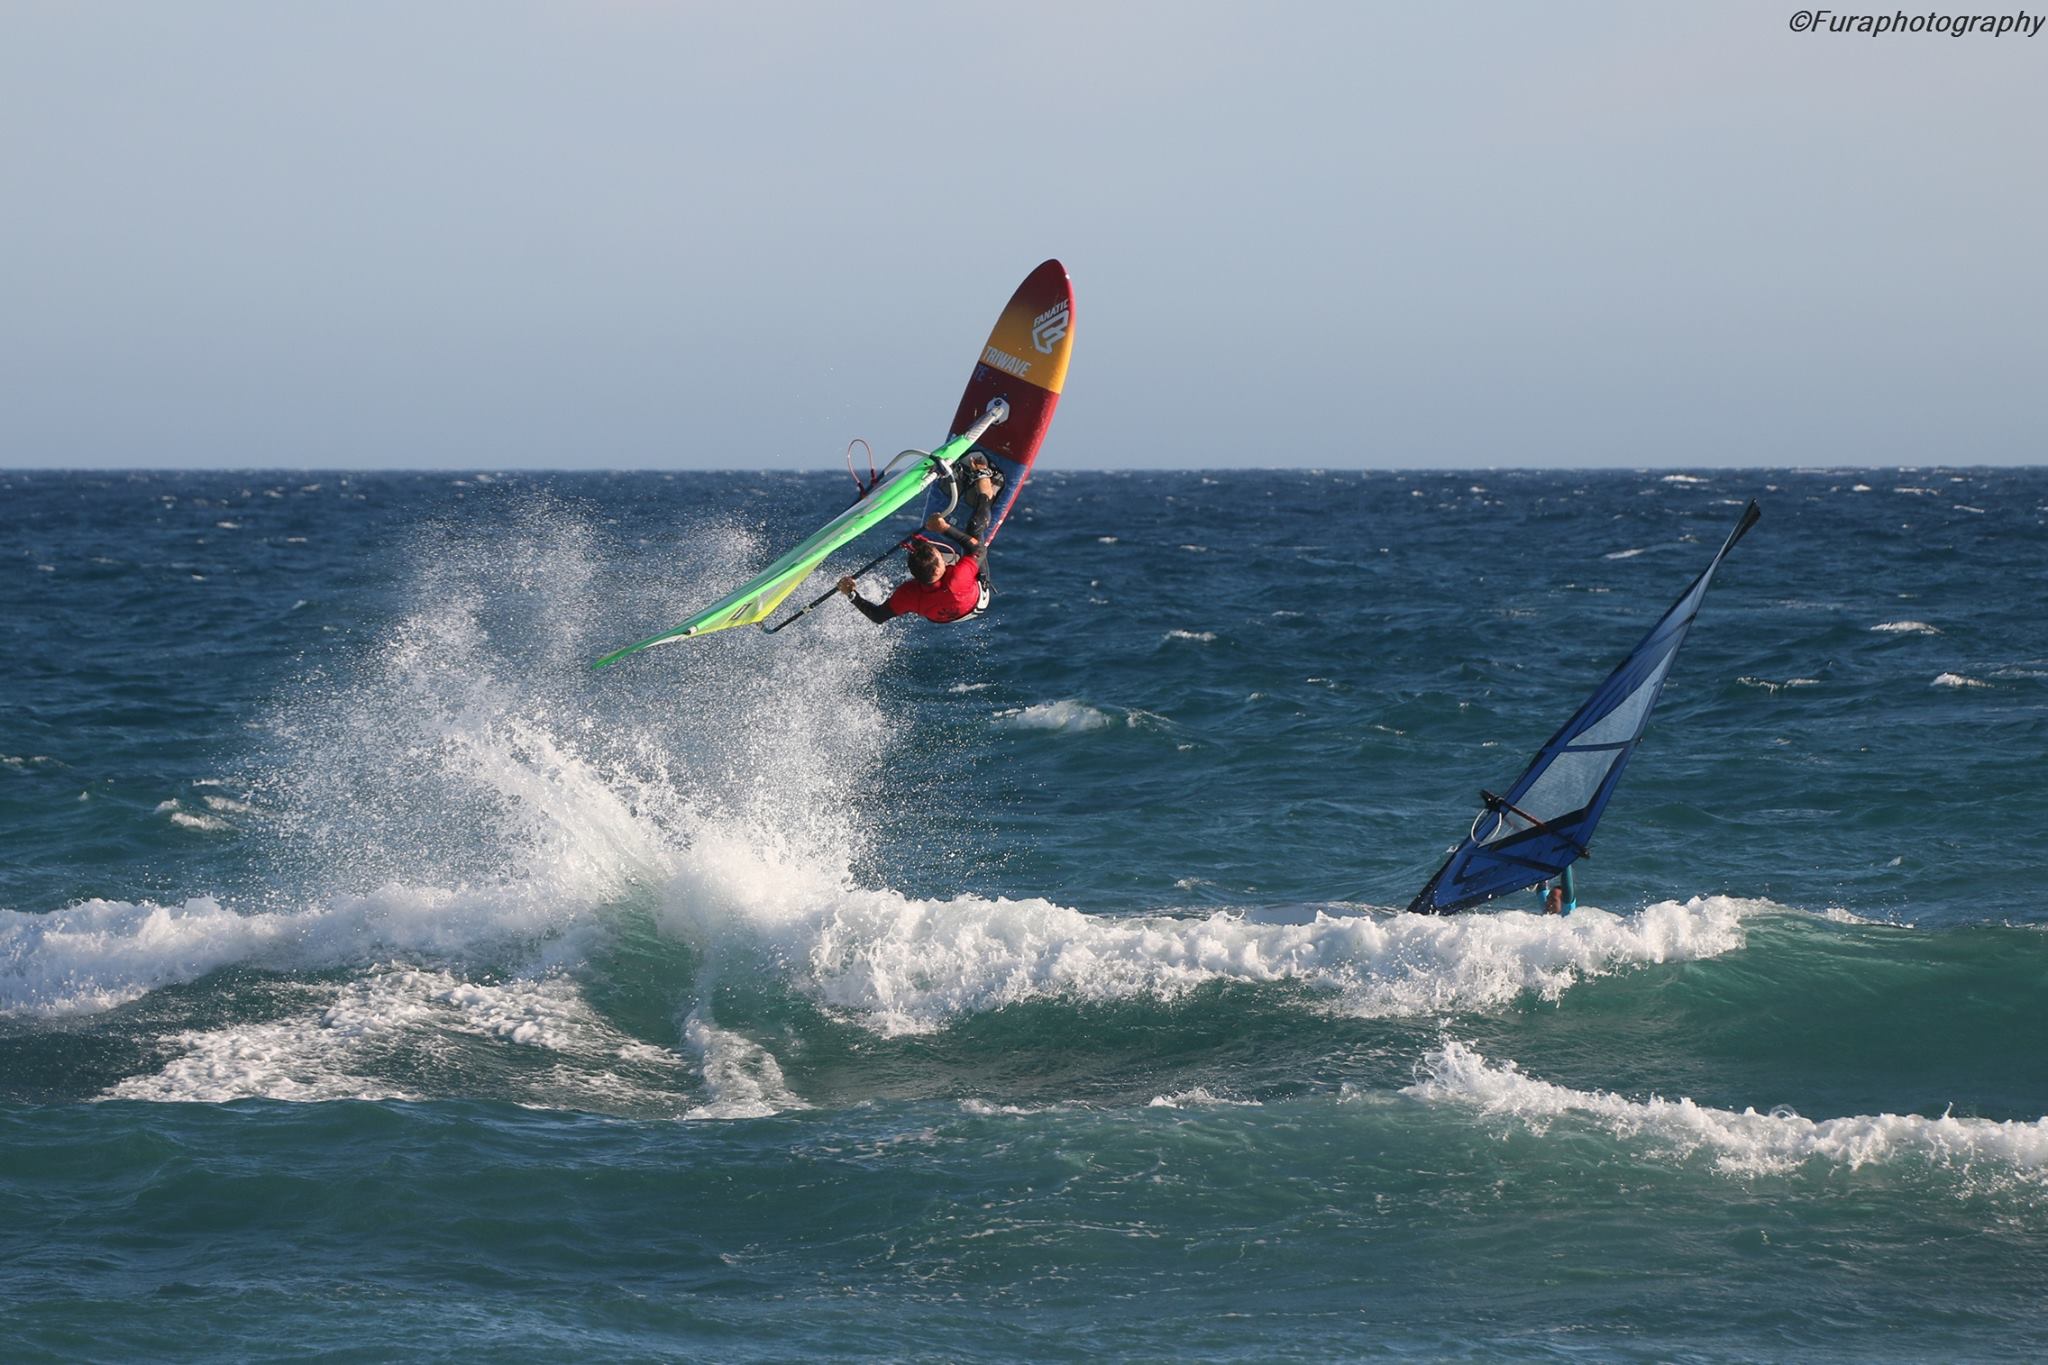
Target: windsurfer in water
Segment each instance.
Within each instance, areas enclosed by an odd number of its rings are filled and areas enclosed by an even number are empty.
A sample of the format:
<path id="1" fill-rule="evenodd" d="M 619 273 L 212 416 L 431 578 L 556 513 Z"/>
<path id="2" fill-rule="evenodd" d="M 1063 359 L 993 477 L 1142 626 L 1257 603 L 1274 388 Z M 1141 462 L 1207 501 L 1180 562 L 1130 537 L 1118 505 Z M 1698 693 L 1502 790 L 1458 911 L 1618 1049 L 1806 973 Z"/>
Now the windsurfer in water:
<path id="1" fill-rule="evenodd" d="M 1549 885 L 1544 897 L 1545 914 L 1568 915 L 1576 908 L 1577 904 L 1571 869 L 1566 867 L 1555 882 Z"/>
<path id="2" fill-rule="evenodd" d="M 984 604 L 982 574 L 986 553 L 985 545 L 948 563 L 947 556 L 932 542 L 918 538 L 909 547 L 908 560 L 911 576 L 880 604 L 859 596 L 855 578 L 842 577 L 836 587 L 873 622 L 881 624 L 903 615 L 918 615 L 937 623 L 955 622 L 974 614 Z"/>

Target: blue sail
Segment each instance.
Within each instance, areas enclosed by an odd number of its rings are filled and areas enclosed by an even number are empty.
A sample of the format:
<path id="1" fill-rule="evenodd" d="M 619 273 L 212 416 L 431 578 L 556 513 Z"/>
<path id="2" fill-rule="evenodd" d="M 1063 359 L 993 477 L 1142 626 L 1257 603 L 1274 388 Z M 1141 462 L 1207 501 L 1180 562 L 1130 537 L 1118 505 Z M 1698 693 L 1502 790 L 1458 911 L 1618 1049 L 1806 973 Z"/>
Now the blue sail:
<path id="1" fill-rule="evenodd" d="M 1713 577 L 1724 557 L 1760 517 L 1752 501 L 1714 559 L 1561 729 L 1546 742 L 1520 777 L 1502 794 L 1482 792 L 1483 805 L 1465 839 L 1407 908 L 1416 913 L 1450 913 L 1555 877 L 1582 855 L 1636 745 Z"/>

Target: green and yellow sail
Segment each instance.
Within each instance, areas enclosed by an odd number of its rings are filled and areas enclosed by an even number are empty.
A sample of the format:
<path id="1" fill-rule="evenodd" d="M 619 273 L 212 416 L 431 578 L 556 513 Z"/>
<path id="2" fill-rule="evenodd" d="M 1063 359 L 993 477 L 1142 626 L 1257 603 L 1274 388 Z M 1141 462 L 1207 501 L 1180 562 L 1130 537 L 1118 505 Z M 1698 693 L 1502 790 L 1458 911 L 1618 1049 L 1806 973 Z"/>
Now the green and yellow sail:
<path id="1" fill-rule="evenodd" d="M 949 463 L 965 452 L 972 443 L 971 436 L 960 436 L 888 477 L 831 521 L 774 562 L 756 578 L 679 625 L 598 658 L 592 667 L 600 668 L 656 645 L 764 621 L 833 552 L 853 541 L 919 496 Z"/>

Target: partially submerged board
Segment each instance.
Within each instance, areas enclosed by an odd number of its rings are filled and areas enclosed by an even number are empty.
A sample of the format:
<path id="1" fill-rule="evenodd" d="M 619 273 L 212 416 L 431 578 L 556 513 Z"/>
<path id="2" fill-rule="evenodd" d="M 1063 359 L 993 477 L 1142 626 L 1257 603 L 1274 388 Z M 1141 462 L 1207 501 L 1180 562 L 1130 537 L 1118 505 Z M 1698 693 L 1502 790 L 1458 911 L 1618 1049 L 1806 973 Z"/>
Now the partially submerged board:
<path id="1" fill-rule="evenodd" d="M 1073 294 L 1066 268 L 1055 258 L 1036 267 L 1013 294 L 985 344 L 948 431 L 954 436 L 967 431 L 995 399 L 1009 403 L 1009 417 L 989 430 L 971 449 L 984 455 L 1003 476 L 984 541 L 993 540 L 1023 489 L 1058 404 L 1065 381 L 1073 339 Z M 950 492 L 943 482 L 929 490 L 921 520 L 946 510 Z M 964 547 L 943 536 L 929 536 L 954 551 Z M 950 520 L 957 528 L 963 521 L 957 515 Z"/>

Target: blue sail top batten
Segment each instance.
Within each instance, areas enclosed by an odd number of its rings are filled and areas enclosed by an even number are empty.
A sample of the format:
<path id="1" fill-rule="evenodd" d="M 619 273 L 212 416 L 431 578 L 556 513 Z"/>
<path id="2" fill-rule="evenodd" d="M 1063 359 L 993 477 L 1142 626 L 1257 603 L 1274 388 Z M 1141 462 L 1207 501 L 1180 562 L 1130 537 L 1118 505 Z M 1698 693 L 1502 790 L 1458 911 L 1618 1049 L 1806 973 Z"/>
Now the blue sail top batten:
<path id="1" fill-rule="evenodd" d="M 1752 501 L 1714 559 L 1575 713 L 1542 747 L 1515 783 L 1499 796 L 1488 795 L 1466 838 L 1407 908 L 1419 913 L 1450 913 L 1555 877 L 1586 852 L 1590 838 L 1636 746 L 1713 577 L 1723 559 L 1761 515 Z"/>

